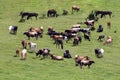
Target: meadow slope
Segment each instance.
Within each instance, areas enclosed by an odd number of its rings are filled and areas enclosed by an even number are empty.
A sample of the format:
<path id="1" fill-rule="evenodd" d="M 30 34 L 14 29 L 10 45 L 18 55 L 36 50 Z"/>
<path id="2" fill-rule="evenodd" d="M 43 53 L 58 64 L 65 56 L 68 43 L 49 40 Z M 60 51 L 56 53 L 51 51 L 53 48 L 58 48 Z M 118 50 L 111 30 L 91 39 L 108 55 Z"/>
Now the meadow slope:
<path id="1" fill-rule="evenodd" d="M 62 80 L 114 80 L 120 80 L 120 61 L 119 63 L 120 55 L 119 56 L 120 49 L 120 45 L 119 40 L 120 42 L 120 35 L 119 37 L 120 31 L 119 27 L 120 23 L 120 9 L 119 0 L 67 0 L 1 0 L 0 3 L 0 56 L 0 80 Z M 113 12 L 111 19 L 107 16 L 101 19 L 97 22 L 95 24 L 96 29 L 100 23 L 102 26 L 103 24 L 104 30 L 102 33 L 96 33 L 96 31 L 91 32 L 91 40 L 90 42 L 83 40 L 83 42 L 77 46 L 73 47 L 72 46 L 72 40 L 68 43 L 64 43 L 64 48 L 63 50 L 56 48 L 54 44 L 52 44 L 53 42 L 46 33 L 49 26 L 53 26 L 54 27 L 56 31 L 63 31 L 66 29 L 70 29 L 73 24 L 77 24 L 79 22 L 83 22 L 88 15 L 92 10 L 109 10 Z M 14 57 L 16 48 L 17 48 L 22 51 L 21 41 L 22 39 L 26 39 L 27 41 L 27 37 L 23 35 L 23 32 L 27 30 L 31 27 L 39 27 L 41 26 L 45 27 L 44 28 L 44 33 L 43 38 L 38 38 L 40 39 L 36 40 L 33 38 L 29 41 L 36 42 L 37 44 L 37 50 L 41 48 L 48 48 L 52 51 L 51 52 L 57 55 L 63 55 L 64 50 L 69 49 L 73 58 L 71 59 L 65 59 L 62 61 L 55 61 L 50 59 L 49 57 L 43 60 L 41 60 L 41 58 L 36 57 L 34 53 L 29 53 L 28 51 L 27 59 L 26 61 L 22 61 L 21 62 L 20 57 Z M 79 69 L 81 68 L 75 66 L 74 59 L 73 59 L 75 54 L 83 55 L 87 55 L 96 62 L 92 65 L 90 69 L 86 67 L 82 68 L 84 69 Z M 33 20 L 28 20 L 22 23 L 19 23 L 20 18 L 19 13 L 22 11 L 35 12 L 39 13 L 39 18 L 38 20 L 32 19 Z M 111 45 L 107 46 L 103 45 L 103 42 L 98 42 L 97 40 L 97 36 L 101 34 L 105 34 L 103 35 L 109 36 L 109 35 L 113 37 L 113 42 Z M 57 10 L 60 15 L 56 18 L 49 18 L 41 19 L 42 15 L 46 13 L 48 9 L 52 9 L 52 8 Z M 96 58 L 94 54 L 94 48 L 98 48 L 103 48 L 105 51 L 104 57 L 100 59 Z M 11 25 L 15 25 L 19 26 L 17 35 L 10 35 L 8 31 L 8 27 Z M 71 7 L 72 5 L 76 5 L 80 6 L 80 11 L 77 13 L 71 14 Z M 63 8 L 64 9 L 68 10 L 69 14 L 65 16 L 61 16 Z M 110 21 L 112 25 L 111 29 L 107 29 L 106 22 L 107 22 Z M 81 24 L 82 27 L 86 27 L 86 25 Z M 113 32 L 116 31 L 116 33 Z"/>

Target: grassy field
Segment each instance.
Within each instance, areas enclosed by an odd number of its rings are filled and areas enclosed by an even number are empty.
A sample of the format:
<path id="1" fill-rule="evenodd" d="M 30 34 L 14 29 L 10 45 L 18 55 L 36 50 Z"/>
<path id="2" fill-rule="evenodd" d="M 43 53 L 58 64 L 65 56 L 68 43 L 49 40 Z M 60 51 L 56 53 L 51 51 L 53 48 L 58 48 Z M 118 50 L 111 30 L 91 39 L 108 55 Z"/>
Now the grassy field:
<path id="1" fill-rule="evenodd" d="M 0 80 L 62 80 L 114 80 L 120 80 L 120 64 L 119 60 L 120 56 L 119 54 L 120 50 L 120 45 L 119 40 L 120 42 L 120 35 L 119 37 L 120 31 L 119 27 L 120 23 L 119 24 L 120 16 L 120 9 L 119 0 L 67 0 L 1 0 L 0 3 L 0 56 Z M 63 50 L 59 49 L 56 48 L 54 44 L 52 44 L 53 42 L 46 33 L 49 26 L 53 26 L 54 27 L 56 31 L 63 31 L 66 29 L 70 29 L 71 26 L 79 22 L 83 22 L 88 15 L 92 10 L 109 10 L 113 12 L 111 19 L 107 16 L 101 19 L 97 22 L 95 24 L 96 29 L 100 23 L 102 26 L 103 24 L 104 30 L 102 33 L 96 33 L 96 30 L 91 33 L 91 40 L 90 42 L 83 40 L 83 42 L 77 46 L 73 47 L 72 46 L 72 40 L 68 43 L 64 43 L 64 48 Z M 86 67 L 84 67 L 83 69 L 79 69 L 81 68 L 75 66 L 74 59 L 65 59 L 62 61 L 55 61 L 50 59 L 49 57 L 43 60 L 41 60 L 41 58 L 36 57 L 34 53 L 29 53 L 28 51 L 27 59 L 26 61 L 22 61 L 21 62 L 20 57 L 14 57 L 16 48 L 17 48 L 22 51 L 21 41 L 22 39 L 26 39 L 27 41 L 27 37 L 23 35 L 23 32 L 27 30 L 31 27 L 39 27 L 42 26 L 44 27 L 44 33 L 43 38 L 38 38 L 40 39 L 36 40 L 33 38 L 29 41 L 36 42 L 37 44 L 37 50 L 41 48 L 48 48 L 52 51 L 51 52 L 57 55 L 63 55 L 64 50 L 69 49 L 71 53 L 72 56 L 74 57 L 75 54 L 91 56 L 89 57 L 96 62 L 92 65 L 90 70 Z M 59 14 L 62 14 L 62 10 L 64 9 L 68 10 L 69 14 L 70 15 L 64 16 L 60 15 L 59 17 L 55 18 L 48 18 L 35 20 L 34 17 L 32 20 L 28 20 L 22 23 L 19 23 L 20 18 L 19 13 L 22 11 L 34 12 L 38 12 L 39 13 L 39 17 L 42 17 L 42 14 L 46 14 L 47 10 L 52 8 L 57 10 Z M 113 41 L 112 45 L 107 46 L 103 45 L 103 42 L 99 42 L 98 43 L 97 38 L 99 34 L 103 34 L 107 36 L 112 36 L 113 40 Z M 94 48 L 98 48 L 103 48 L 105 51 L 104 57 L 100 59 L 96 58 L 94 54 Z M 17 35 L 10 35 L 8 31 L 8 27 L 11 25 L 15 25 L 19 26 Z M 74 5 L 79 5 L 80 7 L 80 12 L 72 14 L 71 13 L 71 6 Z M 106 22 L 107 22 L 110 21 L 112 25 L 111 30 L 107 29 Z M 82 24 L 81 26 L 86 28 L 86 26 Z M 115 29 L 118 32 L 114 33 Z"/>

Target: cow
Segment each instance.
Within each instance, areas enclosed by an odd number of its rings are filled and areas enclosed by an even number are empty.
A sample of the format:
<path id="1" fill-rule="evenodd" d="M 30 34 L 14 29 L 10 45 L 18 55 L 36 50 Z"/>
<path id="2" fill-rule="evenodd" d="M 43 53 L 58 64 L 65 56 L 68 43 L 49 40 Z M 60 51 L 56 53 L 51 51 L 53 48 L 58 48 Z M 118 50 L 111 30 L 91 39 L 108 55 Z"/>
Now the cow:
<path id="1" fill-rule="evenodd" d="M 56 60 L 63 60 L 63 57 L 62 56 L 58 56 L 53 54 L 49 54 L 51 58 L 51 59 Z"/>
<path id="2" fill-rule="evenodd" d="M 33 32 L 27 31 L 22 34 L 25 35 L 29 38 L 28 39 L 29 41 L 31 36 L 32 38 L 35 37 L 37 41 L 39 35 L 40 37 L 41 34 L 36 32 L 36 31 Z"/>
<path id="3" fill-rule="evenodd" d="M 109 15 L 110 19 L 111 18 L 112 12 L 110 11 L 102 11 L 96 10 L 95 12 L 95 16 L 101 15 L 101 19 L 102 18 L 106 15 Z"/>
<path id="4" fill-rule="evenodd" d="M 80 9 L 80 7 L 75 5 L 73 5 L 72 8 L 72 15 L 74 11 L 78 12 Z"/>
<path id="5" fill-rule="evenodd" d="M 9 26 L 9 33 L 11 34 L 15 34 L 16 35 L 17 34 L 18 26 Z"/>
<path id="6" fill-rule="evenodd" d="M 111 22 L 107 22 L 107 25 L 108 29 L 111 29 Z"/>
<path id="7" fill-rule="evenodd" d="M 31 48 L 32 52 L 36 52 L 37 44 L 32 42 L 30 42 L 28 43 L 30 50 Z"/>
<path id="8" fill-rule="evenodd" d="M 48 9 L 47 16 L 48 17 L 57 17 L 58 15 L 56 10 L 54 9 L 50 9 L 49 11 Z"/>
<path id="9" fill-rule="evenodd" d="M 102 44 L 107 45 L 108 45 L 112 43 L 113 40 L 111 36 L 108 36 L 104 43 Z"/>
<path id="10" fill-rule="evenodd" d="M 71 54 L 70 54 L 69 50 L 65 50 L 64 54 L 63 55 L 64 58 L 72 58 Z"/>
<path id="11" fill-rule="evenodd" d="M 89 69 L 90 67 L 94 62 L 95 64 L 95 61 L 91 60 L 81 60 L 80 63 L 80 67 L 82 70 L 82 66 L 88 66 Z"/>
<path id="12" fill-rule="evenodd" d="M 99 35 L 97 40 L 99 41 L 103 41 L 103 40 L 105 37 L 105 35 Z"/>
<path id="13" fill-rule="evenodd" d="M 75 61 L 75 66 L 78 66 L 80 64 L 81 60 L 89 60 L 91 59 L 87 56 L 83 56 L 75 55 L 74 59 Z"/>
<path id="14" fill-rule="evenodd" d="M 97 28 L 97 32 L 103 32 L 103 28 L 102 25 L 99 25 L 98 30 Z"/>
<path id="15" fill-rule="evenodd" d="M 26 60 L 27 54 L 27 49 L 23 49 L 21 53 L 21 60 Z"/>
<path id="16" fill-rule="evenodd" d="M 86 24 L 88 27 L 93 26 L 94 26 L 94 20 L 87 20 L 89 21 L 85 21 L 84 24 Z"/>
<path id="17" fill-rule="evenodd" d="M 104 53 L 104 49 L 100 48 L 101 49 L 97 48 L 95 50 L 94 48 L 95 54 L 95 56 L 98 58 L 102 58 Z"/>
<path id="18" fill-rule="evenodd" d="M 39 56 L 39 58 L 42 54 L 43 58 L 43 59 L 49 55 L 50 53 L 50 49 L 44 48 L 42 49 L 41 49 L 36 52 L 36 56 Z"/>
<path id="19" fill-rule="evenodd" d="M 35 17 L 37 21 L 38 13 L 32 12 L 20 12 L 21 19 L 19 20 L 23 20 L 24 16 L 25 18 L 26 16 L 28 21 L 31 17 Z"/>
<path id="20" fill-rule="evenodd" d="M 27 49 L 27 42 L 24 38 L 22 41 L 21 39 L 21 42 L 23 49 Z"/>

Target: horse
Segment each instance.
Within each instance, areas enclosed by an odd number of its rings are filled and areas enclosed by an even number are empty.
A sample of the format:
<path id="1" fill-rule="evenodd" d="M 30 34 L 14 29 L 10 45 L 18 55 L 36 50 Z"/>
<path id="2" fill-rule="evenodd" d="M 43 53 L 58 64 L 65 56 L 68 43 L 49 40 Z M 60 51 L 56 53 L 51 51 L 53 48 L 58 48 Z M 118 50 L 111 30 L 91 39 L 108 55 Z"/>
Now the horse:
<path id="1" fill-rule="evenodd" d="M 75 5 L 72 6 L 72 14 L 73 12 L 73 11 L 77 11 L 77 13 L 80 9 L 80 7 Z"/>
<path id="2" fill-rule="evenodd" d="M 21 20 L 25 17 L 27 17 L 27 21 L 28 20 L 32 17 L 35 17 L 37 21 L 38 13 L 30 12 L 20 12 Z"/>
<path id="3" fill-rule="evenodd" d="M 47 15 L 47 17 L 57 17 L 58 15 L 57 16 L 57 11 L 53 9 L 49 9 L 51 10 L 48 10 Z"/>
<path id="4" fill-rule="evenodd" d="M 11 34 L 15 34 L 16 35 L 17 34 L 18 26 L 9 26 L 9 33 Z"/>
<path id="5" fill-rule="evenodd" d="M 101 18 L 102 18 L 106 15 L 110 15 L 109 16 L 111 19 L 112 12 L 110 11 L 95 11 L 95 16 L 99 15 L 100 14 L 101 14 Z"/>

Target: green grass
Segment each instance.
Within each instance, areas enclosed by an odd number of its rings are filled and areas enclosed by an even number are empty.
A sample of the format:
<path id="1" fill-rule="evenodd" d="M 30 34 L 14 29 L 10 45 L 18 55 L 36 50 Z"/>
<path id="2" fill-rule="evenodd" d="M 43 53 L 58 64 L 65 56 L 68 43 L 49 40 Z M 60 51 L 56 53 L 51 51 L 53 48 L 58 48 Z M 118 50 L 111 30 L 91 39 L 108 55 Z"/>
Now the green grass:
<path id="1" fill-rule="evenodd" d="M 0 56 L 0 80 L 62 80 L 114 80 L 120 80 L 120 64 L 119 60 L 120 44 L 119 42 L 120 38 L 119 34 L 120 34 L 119 24 L 120 17 L 119 0 L 66 0 L 1 0 L 0 3 Z M 83 40 L 82 44 L 80 44 L 76 47 L 72 47 L 72 40 L 68 43 L 64 43 L 64 48 L 63 50 L 59 49 L 57 49 L 52 43 L 54 42 L 46 35 L 47 29 L 50 25 L 54 27 L 56 31 L 64 31 L 65 29 L 69 29 L 72 25 L 77 23 L 79 22 L 83 22 L 84 20 L 91 11 L 92 10 L 109 10 L 113 12 L 112 18 L 106 17 L 101 19 L 97 22 L 95 24 L 96 29 L 100 23 L 101 24 L 102 24 L 104 28 L 104 32 L 102 33 L 97 33 L 94 30 L 91 34 L 91 42 L 85 41 Z M 91 66 L 91 69 L 86 68 L 88 67 L 83 67 L 83 69 L 79 69 L 81 68 L 75 66 L 74 59 L 65 59 L 62 61 L 55 61 L 48 58 L 41 60 L 41 58 L 37 58 L 34 53 L 28 53 L 26 61 L 22 61 L 21 62 L 20 57 L 14 57 L 16 48 L 19 48 L 19 50 L 22 50 L 21 41 L 22 39 L 26 39 L 27 41 L 27 37 L 23 35 L 24 30 L 25 32 L 30 27 L 39 27 L 41 26 L 45 27 L 44 28 L 44 33 L 43 38 L 36 40 L 34 38 L 29 41 L 36 42 L 37 44 L 37 50 L 41 48 L 48 48 L 52 51 L 51 52 L 57 55 L 63 55 L 64 50 L 68 49 L 70 50 L 72 56 L 74 57 L 75 54 L 83 55 L 87 55 L 91 57 L 90 58 L 94 60 L 95 62 L 96 63 Z M 51 18 L 41 19 L 35 20 L 34 18 L 31 20 L 26 21 L 23 23 L 19 23 L 20 18 L 19 13 L 22 11 L 38 12 L 41 18 L 42 14 L 46 14 L 47 10 L 53 8 L 57 10 L 59 14 L 62 14 L 62 10 L 65 9 L 69 11 L 69 15 L 65 16 L 61 16 L 61 15 L 57 18 Z M 108 46 L 104 46 L 102 42 L 98 42 L 96 37 L 100 34 L 104 34 L 107 36 L 111 35 L 113 37 L 113 41 L 112 45 Z M 95 47 L 103 48 L 105 51 L 104 57 L 100 59 L 96 58 L 94 54 L 94 48 L 97 48 Z M 17 35 L 10 35 L 8 32 L 8 27 L 11 25 L 18 25 L 19 27 Z M 71 6 L 73 5 L 79 5 L 81 10 L 77 13 L 71 14 Z M 106 24 L 107 21 L 111 21 L 112 25 L 112 26 L 111 30 L 108 30 Z M 82 27 L 86 27 L 85 25 L 81 25 Z M 113 33 L 116 29 L 117 33 Z"/>

